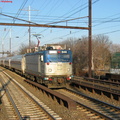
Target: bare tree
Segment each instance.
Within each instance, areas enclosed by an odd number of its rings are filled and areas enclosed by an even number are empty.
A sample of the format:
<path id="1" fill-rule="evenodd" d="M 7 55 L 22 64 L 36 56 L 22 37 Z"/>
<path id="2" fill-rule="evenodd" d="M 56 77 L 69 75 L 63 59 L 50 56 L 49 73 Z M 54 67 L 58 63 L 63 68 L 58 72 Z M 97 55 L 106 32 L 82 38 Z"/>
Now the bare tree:
<path id="1" fill-rule="evenodd" d="M 73 57 L 73 61 L 75 73 L 77 75 L 83 75 L 83 69 L 86 71 L 88 64 L 88 38 L 86 37 L 82 37 L 82 38 L 77 40 L 74 46 Z"/>
<path id="2" fill-rule="evenodd" d="M 92 70 L 98 75 L 99 75 L 104 73 L 100 71 L 102 70 L 104 70 L 108 69 L 110 62 L 110 47 L 112 43 L 110 41 L 108 37 L 109 36 L 101 35 L 95 35 L 94 37 L 93 35 L 92 46 L 92 65 L 93 63 Z M 80 40 L 79 38 L 77 39 L 72 39 L 70 38 L 63 42 L 65 43 L 70 47 L 73 53 L 73 70 L 75 75 L 82 75 L 87 72 L 88 72 L 88 53 L 89 55 L 88 50 L 88 37 L 84 36 L 82 36 Z"/>
<path id="3" fill-rule="evenodd" d="M 23 42 L 19 48 L 19 54 L 25 54 L 26 53 L 28 48 L 29 48 L 29 45 L 23 44 Z M 34 42 L 31 42 L 31 48 L 34 48 L 36 45 Z"/>
<path id="4" fill-rule="evenodd" d="M 67 45 L 67 49 L 71 49 L 73 52 L 75 43 L 77 40 L 78 39 L 74 38 L 70 37 L 72 38 L 67 38 L 67 39 L 61 42 L 61 44 L 66 44 Z"/>
<path id="5" fill-rule="evenodd" d="M 110 42 L 108 36 L 102 35 L 96 35 L 94 36 L 93 37 L 93 48 L 92 52 L 93 58 L 93 71 L 94 69 L 95 73 L 101 75 L 99 74 L 103 74 L 104 73 L 99 71 L 104 70 L 105 70 L 109 67 L 110 61 L 110 55 L 111 57 L 110 51 L 110 47 L 112 43 Z"/>

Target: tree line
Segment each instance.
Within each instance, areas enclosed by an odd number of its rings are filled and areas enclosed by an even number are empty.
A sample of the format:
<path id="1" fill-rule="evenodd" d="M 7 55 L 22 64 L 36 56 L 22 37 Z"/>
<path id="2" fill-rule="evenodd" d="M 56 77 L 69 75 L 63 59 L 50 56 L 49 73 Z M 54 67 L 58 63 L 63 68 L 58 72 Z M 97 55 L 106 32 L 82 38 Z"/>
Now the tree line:
<path id="1" fill-rule="evenodd" d="M 109 72 L 111 59 L 112 55 L 116 52 L 120 52 L 120 46 L 118 43 L 117 45 L 112 43 L 109 38 L 108 36 L 102 34 L 96 35 L 92 36 L 92 71 L 93 75 L 98 75 L 96 76 L 103 75 L 107 72 Z M 73 69 L 74 75 L 81 76 L 88 74 L 88 59 L 89 61 L 88 54 L 89 54 L 88 49 L 88 37 L 84 36 L 80 37 L 82 38 L 69 38 L 61 43 L 66 44 L 67 44 L 67 47 L 71 49 L 73 53 Z"/>

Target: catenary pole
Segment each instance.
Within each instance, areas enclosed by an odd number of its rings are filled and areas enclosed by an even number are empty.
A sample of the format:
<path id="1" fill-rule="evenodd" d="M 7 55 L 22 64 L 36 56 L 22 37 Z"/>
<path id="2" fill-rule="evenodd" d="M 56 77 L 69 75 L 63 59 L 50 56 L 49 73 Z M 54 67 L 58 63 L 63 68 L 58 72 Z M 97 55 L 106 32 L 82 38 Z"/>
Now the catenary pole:
<path id="1" fill-rule="evenodd" d="M 88 33 L 89 31 L 88 35 L 89 33 L 88 47 L 88 52 L 89 56 L 88 54 L 89 58 L 88 57 L 89 60 L 89 64 L 88 62 L 89 67 L 88 74 L 89 74 L 89 78 L 93 77 L 92 76 L 92 69 L 91 71 L 92 65 L 92 0 L 89 0 L 89 12 L 88 10 L 89 14 L 89 28 Z"/>
<path id="2" fill-rule="evenodd" d="M 29 25 L 29 50 L 31 47 L 31 27 Z M 28 12 L 29 10 L 29 20 L 30 22 L 30 5 L 29 8 Z M 31 23 L 29 23 L 29 24 L 30 24 Z"/>

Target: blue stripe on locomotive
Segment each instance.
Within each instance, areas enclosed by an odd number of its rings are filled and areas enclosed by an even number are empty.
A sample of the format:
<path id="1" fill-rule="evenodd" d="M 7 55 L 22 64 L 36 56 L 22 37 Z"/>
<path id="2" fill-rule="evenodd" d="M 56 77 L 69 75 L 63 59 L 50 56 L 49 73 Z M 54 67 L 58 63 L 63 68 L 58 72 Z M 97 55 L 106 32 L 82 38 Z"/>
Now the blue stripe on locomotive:
<path id="1" fill-rule="evenodd" d="M 72 62 L 72 52 L 70 50 L 53 50 L 53 51 L 57 51 L 57 53 L 54 53 L 53 54 L 52 53 L 50 54 L 49 51 L 52 51 L 52 50 L 46 50 L 46 51 L 44 51 L 44 61 L 46 64 L 47 62 L 63 62 L 63 63 L 66 63 L 66 62 Z M 51 56 L 53 56 L 54 55 L 56 58 L 53 59 L 51 60 Z M 67 53 L 64 53 L 64 51 Z M 66 57 L 67 55 L 68 57 Z M 59 53 L 60 52 L 60 53 Z M 62 52 L 63 52 L 63 53 Z"/>

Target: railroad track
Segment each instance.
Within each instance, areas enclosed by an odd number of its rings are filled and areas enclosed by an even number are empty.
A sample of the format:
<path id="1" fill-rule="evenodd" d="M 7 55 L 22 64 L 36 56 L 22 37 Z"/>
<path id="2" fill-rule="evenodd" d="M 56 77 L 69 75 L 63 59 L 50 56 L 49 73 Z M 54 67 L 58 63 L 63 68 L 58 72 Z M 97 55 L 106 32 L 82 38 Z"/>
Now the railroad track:
<path id="1" fill-rule="evenodd" d="M 38 119 L 45 120 L 61 120 L 63 119 L 53 111 L 37 98 L 17 82 L 6 73 L 5 74 L 5 71 L 3 75 L 3 71 L 0 75 L 2 78 L 2 85 L 5 90 L 8 94 L 7 96 L 2 93 L 4 97 L 3 98 L 4 104 L 6 108 L 8 116 L 9 119 L 14 120 L 18 120 L 16 119 L 23 120 L 29 119 L 32 120 Z M 8 98 L 9 95 L 9 100 Z"/>
<path id="2" fill-rule="evenodd" d="M 71 81 L 71 86 L 74 86 L 78 88 L 81 86 L 83 86 L 87 88 L 90 88 L 92 93 L 94 89 L 94 91 L 99 91 L 103 93 L 108 93 L 111 99 L 115 99 L 119 101 L 120 97 L 120 84 L 119 83 L 115 83 L 111 82 L 113 83 L 107 81 L 101 80 L 97 80 L 90 78 L 92 79 L 84 79 L 79 77 L 75 77 L 74 80 Z"/>
<path id="3" fill-rule="evenodd" d="M 79 92 L 74 91 L 69 89 L 56 89 L 58 90 L 54 90 L 66 96 L 67 96 L 71 98 L 78 103 L 77 110 L 79 110 L 85 112 L 87 116 L 91 117 L 89 118 L 91 119 L 104 120 L 102 119 L 107 120 L 120 120 L 120 108 L 106 103 L 92 98 L 79 93 Z"/>
<path id="4" fill-rule="evenodd" d="M 82 77 L 74 76 L 73 81 L 74 83 L 74 81 L 78 82 L 82 81 L 86 82 L 84 81 L 96 84 L 103 85 L 105 86 L 106 84 L 106 86 L 114 88 L 120 90 L 119 88 L 120 86 L 120 82 L 114 82 L 111 80 L 104 80 L 92 78 L 83 77 L 85 78 Z"/>

